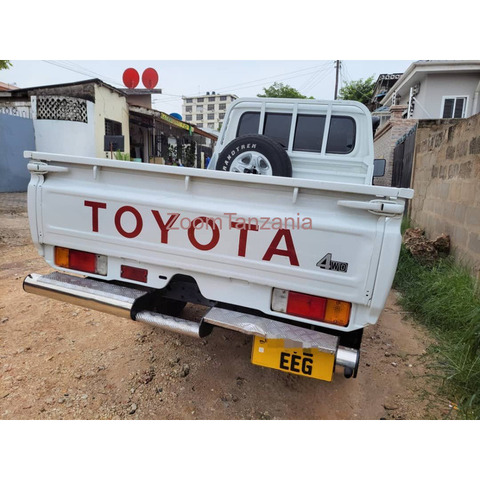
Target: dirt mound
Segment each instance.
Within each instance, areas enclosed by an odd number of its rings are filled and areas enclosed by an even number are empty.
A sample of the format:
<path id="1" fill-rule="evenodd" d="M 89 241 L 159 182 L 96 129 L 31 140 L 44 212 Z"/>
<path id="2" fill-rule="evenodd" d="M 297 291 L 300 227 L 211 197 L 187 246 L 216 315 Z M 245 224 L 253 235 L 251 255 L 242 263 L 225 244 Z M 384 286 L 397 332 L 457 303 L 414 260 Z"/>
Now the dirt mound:
<path id="1" fill-rule="evenodd" d="M 403 239 L 404 244 L 406 248 L 412 255 L 418 261 L 423 264 L 433 264 L 438 258 L 447 256 L 450 251 L 450 237 L 443 233 L 434 240 L 430 240 L 425 236 L 425 231 L 419 228 L 411 228 L 406 230 Z"/>

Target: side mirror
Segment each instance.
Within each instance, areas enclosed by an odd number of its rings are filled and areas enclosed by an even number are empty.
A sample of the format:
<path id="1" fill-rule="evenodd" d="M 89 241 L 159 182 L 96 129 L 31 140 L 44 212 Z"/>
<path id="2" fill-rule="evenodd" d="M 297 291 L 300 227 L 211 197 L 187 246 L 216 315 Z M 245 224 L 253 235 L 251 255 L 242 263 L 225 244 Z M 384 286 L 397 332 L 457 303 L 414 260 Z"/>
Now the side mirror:
<path id="1" fill-rule="evenodd" d="M 386 164 L 386 160 L 384 159 L 374 159 L 374 165 L 373 178 L 383 177 L 385 174 Z"/>

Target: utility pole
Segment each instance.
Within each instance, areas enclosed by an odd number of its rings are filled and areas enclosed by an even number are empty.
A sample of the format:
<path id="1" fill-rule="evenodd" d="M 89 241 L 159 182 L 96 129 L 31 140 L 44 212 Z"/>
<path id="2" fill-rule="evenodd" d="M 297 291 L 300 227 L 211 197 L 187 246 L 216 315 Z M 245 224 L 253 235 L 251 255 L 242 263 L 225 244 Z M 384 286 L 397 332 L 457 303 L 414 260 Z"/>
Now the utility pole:
<path id="1" fill-rule="evenodd" d="M 336 60 L 335 64 L 336 72 L 335 91 L 334 97 L 335 101 L 337 99 L 338 89 L 339 74 L 340 66 L 340 60 Z"/>

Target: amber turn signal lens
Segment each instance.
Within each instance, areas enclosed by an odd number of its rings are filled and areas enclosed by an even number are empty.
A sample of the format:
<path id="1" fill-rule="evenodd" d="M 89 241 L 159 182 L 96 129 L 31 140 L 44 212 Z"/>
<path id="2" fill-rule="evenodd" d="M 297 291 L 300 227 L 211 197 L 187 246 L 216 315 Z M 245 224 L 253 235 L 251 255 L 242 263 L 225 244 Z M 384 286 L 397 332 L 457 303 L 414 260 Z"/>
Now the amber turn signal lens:
<path id="1" fill-rule="evenodd" d="M 55 246 L 55 264 L 58 266 L 65 268 L 69 268 L 69 249 Z"/>
<path id="2" fill-rule="evenodd" d="M 350 303 L 332 299 L 328 299 L 327 302 L 324 321 L 333 324 L 341 326 L 347 326 L 349 322 L 350 313 L 351 307 Z"/>

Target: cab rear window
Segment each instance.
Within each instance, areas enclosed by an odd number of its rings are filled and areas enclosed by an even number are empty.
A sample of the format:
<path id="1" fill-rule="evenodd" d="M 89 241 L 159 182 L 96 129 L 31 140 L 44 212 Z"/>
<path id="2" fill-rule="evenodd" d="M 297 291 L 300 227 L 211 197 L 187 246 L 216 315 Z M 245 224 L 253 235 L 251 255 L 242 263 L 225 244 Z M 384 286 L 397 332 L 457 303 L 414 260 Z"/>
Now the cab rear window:
<path id="1" fill-rule="evenodd" d="M 356 132 L 355 123 L 353 118 L 345 116 L 332 116 L 331 119 L 326 151 L 327 153 L 344 154 L 348 154 L 354 149 Z"/>
<path id="2" fill-rule="evenodd" d="M 264 135 L 278 142 L 285 148 L 287 148 L 289 139 L 292 115 L 290 114 L 268 113 L 265 116 L 265 120 L 263 130 Z M 258 112 L 246 112 L 241 116 L 237 132 L 237 137 L 242 135 L 253 134 L 258 134 L 259 129 L 260 113 Z"/>
<path id="3" fill-rule="evenodd" d="M 259 127 L 260 113 L 256 112 L 247 112 L 241 115 L 237 131 L 237 137 L 244 135 L 253 134 L 258 134 Z"/>
<path id="4" fill-rule="evenodd" d="M 326 115 L 315 115 L 299 114 L 296 121 L 293 147 L 293 151 L 321 152 L 325 127 Z M 327 142 L 326 153 L 335 154 L 348 154 L 354 149 L 356 133 L 355 121 L 352 117 L 332 115 Z M 263 130 L 263 134 L 281 144 L 284 148 L 288 148 L 292 118 L 292 114 L 266 113 Z M 236 136 L 259 133 L 260 112 L 246 112 L 241 116 Z"/>
<path id="5" fill-rule="evenodd" d="M 326 115 L 298 115 L 294 141 L 293 150 L 300 151 L 321 152 L 325 127 Z M 329 132 L 326 149 L 326 153 L 341 154 L 346 154 L 351 152 L 355 145 L 355 137 L 356 131 L 354 118 L 345 116 L 332 116 L 331 119 Z"/>

